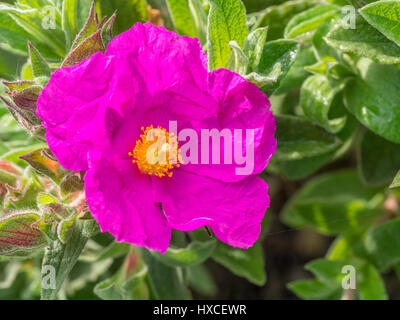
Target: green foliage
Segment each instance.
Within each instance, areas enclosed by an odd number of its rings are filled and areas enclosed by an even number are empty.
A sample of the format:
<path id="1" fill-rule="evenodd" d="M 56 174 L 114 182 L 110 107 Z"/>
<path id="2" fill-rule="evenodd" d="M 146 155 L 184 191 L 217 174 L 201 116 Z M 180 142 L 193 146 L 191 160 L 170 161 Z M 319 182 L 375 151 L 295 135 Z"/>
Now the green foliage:
<path id="1" fill-rule="evenodd" d="M 246 24 L 245 8 L 240 0 L 211 0 L 210 2 L 211 6 L 208 19 L 208 35 L 207 39 L 209 69 L 226 68 L 231 53 L 231 49 L 229 46 L 230 41 L 235 41 L 241 48 L 243 45 L 245 40 L 248 35 L 248 28 Z"/>
<path id="2" fill-rule="evenodd" d="M 262 237 L 248 250 L 233 248 L 209 236 L 204 229 L 189 232 L 189 238 L 182 232 L 174 232 L 170 249 L 164 254 L 114 241 L 110 235 L 102 233 L 88 211 L 84 198 L 84 173 L 64 170 L 49 150 L 44 137 L 45 130 L 36 114 L 36 101 L 54 70 L 78 64 L 98 51 L 104 52 L 112 37 L 129 29 L 132 25 L 149 19 L 149 4 L 159 11 L 165 25 L 179 34 L 198 38 L 207 54 L 209 70 L 227 68 L 238 73 L 268 95 L 276 121 L 277 150 L 266 170 L 260 176 L 268 181 L 277 179 L 291 197 L 284 205 L 280 215 L 281 222 L 294 229 L 309 229 L 334 238 L 325 256 L 307 263 L 304 268 L 313 274 L 313 279 L 295 279 L 286 286 L 302 299 L 389 299 L 385 280 L 390 271 L 400 272 L 400 221 L 398 215 L 400 176 L 400 1 L 290 0 L 171 0 L 165 1 L 125 0 L 35 0 L 2 1 L 0 5 L 0 77 L 5 80 L 0 88 L 0 254 L 0 276 L 7 274 L 7 279 L 0 278 L 0 298 L 54 299 L 58 298 L 121 299 L 190 299 L 194 291 L 202 297 L 215 297 L 220 290 L 212 272 L 216 263 L 256 286 L 267 286 L 268 251 L 264 252 L 263 243 L 268 241 L 268 220 L 263 221 Z M 56 272 L 56 288 L 41 288 L 40 264 L 54 267 Z M 341 286 L 347 275 L 343 270 L 347 266 L 354 266 L 356 273 L 356 290 L 348 290 Z M 342 9 L 349 4 L 355 6 L 354 29 L 345 24 L 348 17 Z M 279 206 L 273 183 L 269 183 L 273 211 Z M 287 180 L 301 180 L 293 184 Z"/>

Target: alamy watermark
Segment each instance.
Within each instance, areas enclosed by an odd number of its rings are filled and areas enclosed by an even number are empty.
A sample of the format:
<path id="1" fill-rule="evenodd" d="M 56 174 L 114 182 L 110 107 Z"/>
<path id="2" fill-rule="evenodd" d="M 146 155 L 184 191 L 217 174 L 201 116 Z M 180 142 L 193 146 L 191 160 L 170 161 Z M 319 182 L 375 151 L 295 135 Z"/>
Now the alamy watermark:
<path id="1" fill-rule="evenodd" d="M 209 129 L 201 129 L 199 132 L 191 128 L 186 128 L 178 131 L 177 121 L 169 121 L 169 127 L 168 134 L 177 137 L 177 143 L 167 143 L 167 139 L 166 132 L 162 130 L 152 130 L 147 133 L 146 139 L 150 142 L 155 141 L 147 150 L 146 157 L 147 162 L 151 164 L 176 164 L 179 162 L 177 149 L 179 144 L 179 155 L 183 164 L 225 164 L 229 165 L 234 164 L 241 167 L 234 168 L 237 175 L 248 175 L 252 174 L 254 170 L 255 136 L 255 129 L 230 129 L 226 128 L 221 130 L 215 128 Z M 170 157 L 167 160 L 167 151 Z M 153 156 L 157 153 L 157 157 Z"/>

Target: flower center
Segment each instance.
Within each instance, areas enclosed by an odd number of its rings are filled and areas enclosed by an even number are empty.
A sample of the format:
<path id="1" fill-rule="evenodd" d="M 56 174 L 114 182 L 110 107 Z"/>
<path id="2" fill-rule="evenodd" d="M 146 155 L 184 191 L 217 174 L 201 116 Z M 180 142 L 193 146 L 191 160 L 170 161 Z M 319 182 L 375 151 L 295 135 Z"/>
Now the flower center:
<path id="1" fill-rule="evenodd" d="M 153 125 L 146 128 L 142 127 L 143 134 L 140 135 L 140 139 L 138 139 L 132 152 L 129 152 L 129 156 L 133 157 L 132 162 L 137 164 L 138 167 L 141 172 L 159 177 L 163 177 L 166 176 L 171 177 L 173 173 L 171 170 L 183 163 L 180 154 L 180 150 L 178 147 L 177 137 L 172 133 L 167 132 L 167 130 L 161 127 L 153 128 Z"/>

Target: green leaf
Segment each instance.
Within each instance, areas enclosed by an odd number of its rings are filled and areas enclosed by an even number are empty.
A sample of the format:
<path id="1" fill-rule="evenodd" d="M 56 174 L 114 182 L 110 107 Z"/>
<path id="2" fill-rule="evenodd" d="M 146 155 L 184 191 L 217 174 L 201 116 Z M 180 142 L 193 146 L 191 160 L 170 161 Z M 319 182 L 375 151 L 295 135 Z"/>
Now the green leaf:
<path id="1" fill-rule="evenodd" d="M 275 164 L 277 167 L 277 174 L 283 174 L 287 178 L 291 180 L 295 180 L 302 179 L 310 175 L 318 170 L 331 161 L 334 156 L 336 152 L 336 148 L 335 150 L 318 156 L 300 159 L 298 160 L 275 160 L 275 157 L 272 158 L 270 166 Z M 271 169 L 270 167 L 266 170 Z"/>
<path id="2" fill-rule="evenodd" d="M 360 13 L 367 22 L 369 23 L 382 33 L 389 39 L 393 41 L 400 46 L 400 2 L 391 0 L 392 1 L 378 1 L 365 6 L 360 9 Z"/>
<path id="3" fill-rule="evenodd" d="M 381 272 L 385 272 L 395 265 L 400 262 L 400 219 L 398 218 L 386 222 L 370 230 L 365 239 L 365 248 L 374 264 Z"/>
<path id="4" fill-rule="evenodd" d="M 61 57 L 54 52 L 52 48 L 46 42 L 42 42 L 31 36 L 29 32 L 22 27 L 12 18 L 9 15 L 0 5 L 0 41 L 2 44 L 2 48 L 9 51 L 26 56 L 27 53 L 26 46 L 28 38 L 34 45 L 46 58 L 54 59 L 58 59 Z"/>
<path id="5" fill-rule="evenodd" d="M 101 36 L 102 31 L 101 29 L 96 32 L 81 42 L 70 52 L 61 65 L 61 67 L 65 67 L 72 66 L 76 65 L 80 63 L 85 59 L 90 58 L 94 53 L 99 52 L 104 52 L 105 50 L 103 42 Z"/>
<path id="6" fill-rule="evenodd" d="M 61 22 L 60 16 L 57 15 L 58 11 L 54 8 L 55 17 L 54 26 L 55 28 L 44 27 L 45 22 L 50 18 L 48 10 L 48 6 L 36 8 L 31 8 L 23 9 L 5 4 L 0 4 L 0 14 L 4 13 L 8 13 L 11 18 L 21 27 L 30 34 L 25 40 L 33 38 L 42 43 L 46 43 L 51 49 L 55 53 L 60 57 L 64 56 L 66 51 L 65 44 L 65 36 L 61 29 L 58 28 L 58 22 Z M 43 54 L 46 52 L 38 48 Z"/>
<path id="7" fill-rule="evenodd" d="M 66 37 L 67 47 L 69 48 L 76 36 L 78 32 L 78 21 L 77 16 L 78 6 L 79 0 L 64 0 L 63 2 L 62 13 L 62 27 L 65 33 Z"/>
<path id="8" fill-rule="evenodd" d="M 117 16 L 114 25 L 114 30 L 115 34 L 119 34 L 131 28 L 135 23 L 139 22 L 143 23 L 146 22 L 148 17 L 147 4 L 145 0 L 95 0 L 99 6 L 101 10 L 101 15 L 104 16 L 111 17 L 116 10 Z"/>
<path id="9" fill-rule="evenodd" d="M 399 188 L 400 186 L 400 171 L 398 171 L 390 186 L 391 189 Z"/>
<path id="10" fill-rule="evenodd" d="M 345 86 L 347 80 L 338 80 L 340 81 L 331 80 L 324 76 L 320 75 L 313 75 L 304 82 L 301 88 L 300 103 L 305 115 L 322 126 L 328 131 L 332 133 L 336 133 L 343 129 L 347 118 L 344 107 L 341 103 L 342 110 L 333 110 L 335 106 L 333 103 L 335 97 Z M 336 111 L 339 112 L 341 116 L 337 116 L 332 119 L 329 115 Z"/>
<path id="11" fill-rule="evenodd" d="M 349 170 L 345 170 L 322 175 L 306 183 L 285 206 L 282 213 L 282 218 L 285 223 L 293 227 L 299 228 L 306 227 L 312 227 L 324 234 L 328 235 L 341 233 L 356 228 L 363 226 L 367 226 L 378 216 L 382 213 L 380 206 L 384 199 L 383 190 L 364 186 L 359 177 L 357 171 Z"/>
<path id="12" fill-rule="evenodd" d="M 266 275 L 264 265 L 264 255 L 260 243 L 256 242 L 254 246 L 246 250 L 237 248 L 234 248 L 222 243 L 218 243 L 217 247 L 212 257 L 217 262 L 227 268 L 236 275 L 246 278 L 250 282 L 260 286 L 264 285 L 266 282 Z"/>
<path id="13" fill-rule="evenodd" d="M 27 162 L 31 166 L 36 170 L 42 174 L 52 179 L 55 183 L 59 183 L 61 178 L 66 174 L 66 170 L 61 167 L 58 162 L 50 159 L 45 153 L 46 149 L 39 149 L 20 156 L 20 158 Z"/>
<path id="14" fill-rule="evenodd" d="M 396 143 L 400 143 L 400 130 L 398 130 L 400 123 L 400 95 L 398 94 L 400 90 L 400 71 L 394 66 L 379 65 L 365 59 L 359 62 L 358 66 L 362 77 L 352 80 L 350 80 L 344 91 L 345 104 L 349 111 L 353 113 L 362 124 L 381 136 Z"/>
<path id="15" fill-rule="evenodd" d="M 322 128 L 314 124 L 309 120 L 305 118 L 285 115 L 276 116 L 278 146 L 277 151 L 274 157 L 280 160 L 297 160 L 321 155 L 333 151 L 340 145 L 340 141 L 334 136 L 326 131 Z"/>
<path id="16" fill-rule="evenodd" d="M 190 37 L 196 37 L 197 33 L 196 31 L 196 27 L 193 21 L 190 9 L 188 0 L 167 0 L 169 10 L 171 14 L 174 25 L 177 31 L 181 35 L 186 35 Z"/>
<path id="17" fill-rule="evenodd" d="M 157 259 L 146 249 L 140 250 L 144 261 L 147 266 L 148 270 L 148 274 L 150 286 L 153 294 L 156 299 L 163 300 L 183 300 L 190 299 L 191 297 L 190 293 L 184 285 L 183 282 L 181 269 L 169 267 L 162 263 Z"/>
<path id="18" fill-rule="evenodd" d="M 230 41 L 236 41 L 239 46 L 243 47 L 244 42 L 248 34 L 248 29 L 246 23 L 245 9 L 243 3 L 239 0 L 211 0 L 210 2 L 211 6 L 208 21 L 208 34 L 207 38 L 208 46 L 208 64 L 209 70 L 226 67 L 231 53 L 231 49 L 229 46 Z"/>
<path id="19" fill-rule="evenodd" d="M 55 288 L 48 288 L 42 287 L 41 295 L 41 299 L 46 300 L 51 300 L 56 299 L 58 291 L 59 291 L 64 281 L 76 263 L 89 238 L 85 236 L 85 230 L 92 221 L 83 221 L 77 220 L 77 222 L 72 229 L 68 241 L 64 244 L 58 239 L 51 242 L 46 249 L 42 264 L 43 268 L 54 267 L 55 275 Z"/>
<path id="20" fill-rule="evenodd" d="M 29 42 L 28 43 L 29 52 L 30 60 L 30 64 L 32 69 L 32 73 L 35 78 L 44 76 L 46 77 L 50 77 L 51 75 L 51 71 L 50 67 L 47 63 L 43 58 L 37 49 Z"/>
<path id="21" fill-rule="evenodd" d="M 298 296 L 303 299 L 310 300 L 317 300 L 336 299 L 340 299 L 341 293 L 341 288 L 338 288 L 338 286 L 328 286 L 320 281 L 318 280 L 312 279 L 310 280 L 299 280 L 292 282 L 288 284 L 288 288 L 292 291 Z"/>
<path id="22" fill-rule="evenodd" d="M 117 258 L 121 256 L 126 255 L 132 248 L 132 247 L 129 243 L 125 243 L 123 242 L 119 243 L 114 241 L 102 252 L 96 260 L 96 261 L 100 261 L 111 258 Z"/>
<path id="23" fill-rule="evenodd" d="M 271 6 L 266 9 L 262 12 L 260 17 L 255 27 L 256 28 L 268 26 L 269 32 L 269 39 L 273 40 L 278 39 L 283 37 L 284 29 L 292 17 L 314 6 L 320 2 L 317 0 L 296 0 L 292 1 L 286 1 L 282 4 Z"/>
<path id="24" fill-rule="evenodd" d="M 294 16 L 285 27 L 284 36 L 286 38 L 292 39 L 294 38 L 303 39 L 312 37 L 312 33 L 325 21 L 331 18 L 338 12 L 339 8 L 338 6 L 329 4 L 324 5 L 322 4 L 302 12 Z"/>
<path id="25" fill-rule="evenodd" d="M 97 284 L 94 289 L 94 293 L 100 298 L 104 300 L 123 300 L 123 297 L 121 291 L 116 285 L 114 281 L 115 280 L 111 278 L 103 281 Z"/>
<path id="26" fill-rule="evenodd" d="M 376 135 L 370 131 L 366 131 L 363 136 L 358 148 L 358 164 L 362 178 L 368 185 L 382 185 L 389 184 L 400 168 L 400 145 L 391 142 Z"/>
<path id="27" fill-rule="evenodd" d="M 232 48 L 232 53 L 230 58 L 228 62 L 227 68 L 238 73 L 243 76 L 245 75 L 248 67 L 249 61 L 248 57 L 247 57 L 239 46 L 236 42 L 237 41 L 232 41 L 229 43 L 229 47 Z"/>
<path id="28" fill-rule="evenodd" d="M 94 293 L 102 299 L 105 300 L 148 300 L 148 291 L 145 287 L 145 282 L 147 275 L 147 268 L 143 268 L 142 270 L 129 277 L 128 280 L 125 280 L 126 275 L 123 275 L 124 280 L 122 282 L 120 273 L 109 279 L 103 281 L 97 284 L 94 289 Z"/>
<path id="29" fill-rule="evenodd" d="M 356 23 L 356 29 L 345 28 L 341 23 L 337 23 L 325 38 L 327 43 L 334 48 L 346 53 L 352 53 L 369 58 L 379 63 L 386 64 L 391 64 L 400 63 L 400 47 L 388 39 L 363 19 L 357 16 Z"/>
<path id="30" fill-rule="evenodd" d="M 296 58 L 297 54 L 299 50 L 299 45 L 296 41 L 290 40 L 285 40 L 283 39 L 279 40 L 267 42 L 264 46 L 260 61 L 257 67 L 254 71 L 259 74 L 267 76 L 275 75 L 276 81 L 262 88 L 263 90 L 270 94 L 277 88 L 279 87 L 280 82 L 285 76 L 288 72 L 293 64 Z M 276 75 L 277 66 L 279 71 Z"/>
<path id="31" fill-rule="evenodd" d="M 196 29 L 197 35 L 200 41 L 203 45 L 206 44 L 207 38 L 207 32 L 208 18 L 205 9 L 203 5 L 202 0 L 189 0 L 189 7 L 192 14 L 192 18 Z"/>
<path id="32" fill-rule="evenodd" d="M 387 300 L 388 298 L 383 279 L 374 266 L 370 264 L 365 264 L 362 268 L 358 275 L 357 279 L 358 285 L 358 290 L 359 296 L 361 300 Z"/>
<path id="33" fill-rule="evenodd" d="M 176 248 L 169 248 L 165 254 L 163 255 L 155 251 L 150 252 L 161 262 L 169 266 L 174 267 L 185 267 L 199 264 L 203 262 L 211 256 L 216 246 L 216 241 L 211 240 L 204 242 L 199 242 L 195 241 L 191 243 L 188 247 L 184 248 L 174 249 Z"/>
<path id="34" fill-rule="evenodd" d="M 187 268 L 188 276 L 188 283 L 191 288 L 205 296 L 212 297 L 216 294 L 218 289 L 216 284 L 211 274 L 203 264 L 192 266 Z"/>
<path id="35" fill-rule="evenodd" d="M 84 24 L 74 39 L 70 51 L 73 51 L 81 43 L 85 40 L 91 36 L 97 31 L 98 31 L 98 21 L 97 14 L 95 11 L 95 4 L 96 3 L 92 2 L 90 9 Z"/>
<path id="36" fill-rule="evenodd" d="M 261 28 L 255 30 L 249 34 L 245 41 L 243 50 L 245 54 L 249 59 L 248 67 L 250 71 L 256 70 L 258 66 L 262 56 L 267 36 L 267 30 L 269 30 L 265 27 Z"/>
<path id="37" fill-rule="evenodd" d="M 41 219 L 40 214 L 29 212 L 20 212 L 0 218 L 0 256 L 5 256 L 17 258 L 18 257 L 28 257 L 35 253 L 35 250 L 39 249 L 46 245 L 47 239 L 38 227 L 34 227 Z"/>
<path id="38" fill-rule="evenodd" d="M 323 259 L 318 259 L 310 262 L 305 265 L 305 269 L 309 270 L 311 272 L 316 276 L 318 280 L 325 284 L 330 285 L 340 284 L 345 274 L 341 272 L 344 265 L 349 263 L 343 261 L 337 260 L 335 261 Z"/>
<path id="39" fill-rule="evenodd" d="M 301 86 L 306 79 L 306 78 L 310 76 L 309 72 L 305 70 L 305 67 L 316 63 L 316 59 L 314 54 L 313 47 L 309 46 L 311 47 L 304 48 L 299 51 L 294 62 L 290 68 L 288 72 L 283 78 L 280 83 L 279 88 L 273 94 L 279 94 L 284 93 L 290 90 Z"/>

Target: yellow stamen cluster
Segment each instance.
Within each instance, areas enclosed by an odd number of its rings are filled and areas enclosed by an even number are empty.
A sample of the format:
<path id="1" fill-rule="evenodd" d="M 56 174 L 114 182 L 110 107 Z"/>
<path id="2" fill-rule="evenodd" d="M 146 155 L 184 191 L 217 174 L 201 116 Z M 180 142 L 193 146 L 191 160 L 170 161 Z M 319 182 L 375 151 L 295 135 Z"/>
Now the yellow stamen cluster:
<path id="1" fill-rule="evenodd" d="M 173 173 L 171 170 L 183 163 L 180 154 L 180 149 L 178 149 L 178 144 L 177 137 L 172 133 L 167 132 L 167 130 L 161 127 L 153 128 L 153 125 L 146 128 L 142 127 L 143 134 L 140 135 L 140 139 L 138 139 L 132 152 L 129 152 L 129 156 L 133 157 L 132 162 L 137 164 L 138 167 L 141 172 L 159 177 L 163 177 L 166 176 L 171 177 Z"/>

